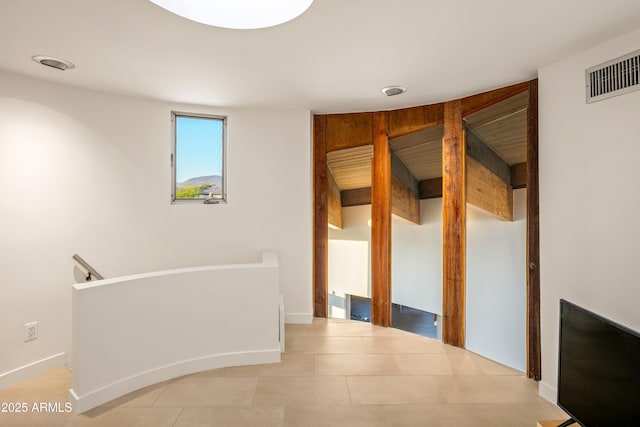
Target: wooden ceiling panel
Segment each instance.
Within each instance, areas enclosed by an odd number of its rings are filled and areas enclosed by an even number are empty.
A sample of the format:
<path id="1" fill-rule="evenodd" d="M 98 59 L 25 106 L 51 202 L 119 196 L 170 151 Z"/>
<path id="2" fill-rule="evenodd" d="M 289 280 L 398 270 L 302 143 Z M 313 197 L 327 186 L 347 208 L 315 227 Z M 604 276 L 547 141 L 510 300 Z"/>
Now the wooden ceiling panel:
<path id="1" fill-rule="evenodd" d="M 408 148 L 424 144 L 425 143 L 430 143 L 436 140 L 441 142 L 444 130 L 444 125 L 437 125 L 417 131 L 393 138 L 389 140 L 392 151 L 396 152 Z"/>
<path id="2" fill-rule="evenodd" d="M 466 126 L 510 165 L 526 162 L 526 123 L 528 100 L 528 91 L 514 96 L 492 106 L 479 111 L 465 118 Z"/>
<path id="3" fill-rule="evenodd" d="M 390 145 L 392 150 L 396 155 L 405 165 L 418 181 L 442 176 L 442 138 L 444 130 L 443 125 L 439 125 L 390 139 Z"/>
<path id="4" fill-rule="evenodd" d="M 371 186 L 371 175 L 373 152 L 373 145 L 364 146 L 340 150 L 327 153 L 327 163 L 335 179 L 337 185 L 340 190 L 346 190 L 369 187 Z"/>
<path id="5" fill-rule="evenodd" d="M 428 128 L 438 123 L 443 124 L 444 104 L 440 103 L 397 110 L 388 111 L 388 132 L 389 138 L 393 138 Z"/>
<path id="6" fill-rule="evenodd" d="M 418 181 L 442 176 L 442 151 L 441 138 L 433 143 L 425 143 L 421 145 L 404 149 L 404 150 L 394 151 L 398 158 L 402 161 L 412 174 Z"/>
<path id="7" fill-rule="evenodd" d="M 328 152 L 359 146 L 363 146 L 372 144 L 372 113 L 351 113 L 347 114 L 326 115 L 326 127 L 327 149 Z"/>
<path id="8" fill-rule="evenodd" d="M 468 126 L 472 128 L 478 127 L 491 122 L 502 119 L 511 114 L 527 108 L 528 104 L 528 91 L 525 91 L 484 109 L 465 117 L 464 119 Z"/>

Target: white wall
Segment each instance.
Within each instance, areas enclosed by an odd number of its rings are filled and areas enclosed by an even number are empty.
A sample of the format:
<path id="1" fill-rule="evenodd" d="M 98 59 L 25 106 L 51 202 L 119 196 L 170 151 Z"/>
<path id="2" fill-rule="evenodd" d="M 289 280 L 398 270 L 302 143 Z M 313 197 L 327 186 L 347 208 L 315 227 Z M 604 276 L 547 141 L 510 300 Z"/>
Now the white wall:
<path id="1" fill-rule="evenodd" d="M 421 214 L 421 224 L 418 226 L 395 217 L 392 224 L 392 302 L 441 315 L 442 311 L 442 198 L 433 199 L 421 200 L 420 204 Z"/>
<path id="2" fill-rule="evenodd" d="M 564 298 L 636 330 L 640 330 L 640 289 L 637 257 L 640 252 L 640 192 L 638 188 L 638 161 L 640 154 L 638 123 L 640 116 L 640 91 L 586 105 L 584 74 L 586 69 L 640 48 L 640 29 L 539 70 L 540 150 L 540 210 L 542 370 L 540 394 L 551 401 L 556 400 L 559 298 Z"/>
<path id="3" fill-rule="evenodd" d="M 394 215 L 392 225 L 392 302 L 416 308 L 433 313 L 441 314 L 442 302 L 441 292 L 442 286 L 442 199 L 421 200 L 421 225 L 412 224 Z M 329 230 L 329 292 L 342 290 L 344 276 L 358 274 L 357 289 L 350 288 L 350 293 L 371 298 L 370 284 L 370 252 L 371 230 L 367 223 L 371 216 L 371 205 L 343 207 L 343 230 Z M 338 241 L 366 242 L 369 250 L 369 258 L 364 262 L 361 256 L 354 254 L 349 258 L 337 253 L 341 249 Z M 366 282 L 360 277 L 366 273 Z"/>
<path id="4" fill-rule="evenodd" d="M 369 296 L 370 292 L 370 278 L 368 273 L 369 269 L 370 253 L 370 245 L 368 241 L 352 240 L 340 240 L 330 239 L 328 249 L 328 263 L 330 267 L 328 270 L 329 293 L 349 294 L 363 296 Z"/>
<path id="5" fill-rule="evenodd" d="M 370 272 L 371 246 L 371 230 L 367 224 L 371 216 L 371 205 L 363 205 L 342 208 L 342 215 L 343 228 L 339 230 L 329 228 L 328 257 L 328 305 L 329 317 L 340 318 L 346 318 L 346 294 L 355 295 L 365 297 L 371 297 L 371 276 Z"/>
<path id="6" fill-rule="evenodd" d="M 271 247 L 279 252 L 281 281 L 288 321 L 311 320 L 311 226 L 310 111 L 288 111 L 235 110 L 198 106 L 178 105 L 112 96 L 27 78 L 4 72 L 0 74 L 0 211 L 0 293 L 0 387 L 4 373 L 70 349 L 70 300 L 74 265 L 70 257 L 77 252 L 106 277 L 188 266 L 258 261 L 262 250 Z M 170 205 L 171 171 L 169 161 L 171 149 L 170 110 L 228 115 L 228 205 Z M 23 323 L 39 321 L 39 339 L 23 343 Z"/>
<path id="7" fill-rule="evenodd" d="M 484 211 L 467 203 L 466 265 L 466 348 L 474 352 L 506 365 L 522 371 L 526 370 L 526 189 L 514 190 L 514 221 L 501 221 Z"/>

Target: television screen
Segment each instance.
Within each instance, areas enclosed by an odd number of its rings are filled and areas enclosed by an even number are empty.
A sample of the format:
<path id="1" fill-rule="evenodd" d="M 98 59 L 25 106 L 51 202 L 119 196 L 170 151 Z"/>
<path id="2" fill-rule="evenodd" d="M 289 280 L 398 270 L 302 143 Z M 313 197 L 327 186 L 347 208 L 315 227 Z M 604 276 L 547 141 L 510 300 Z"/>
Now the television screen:
<path id="1" fill-rule="evenodd" d="M 590 427 L 640 425 L 640 334 L 562 299 L 560 305 L 560 332 L 558 390 L 558 405 L 583 426 Z"/>

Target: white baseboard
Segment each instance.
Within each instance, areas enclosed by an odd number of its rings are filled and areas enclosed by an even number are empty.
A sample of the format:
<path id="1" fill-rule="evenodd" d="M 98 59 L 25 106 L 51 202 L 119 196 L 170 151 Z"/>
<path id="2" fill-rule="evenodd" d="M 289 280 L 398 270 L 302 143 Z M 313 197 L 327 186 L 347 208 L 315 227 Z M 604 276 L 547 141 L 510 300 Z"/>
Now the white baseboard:
<path id="1" fill-rule="evenodd" d="M 25 365 L 4 373 L 0 374 L 0 389 L 8 387 L 35 376 L 40 375 L 63 366 L 65 365 L 65 353 L 63 352 L 45 358 Z"/>
<path id="2" fill-rule="evenodd" d="M 308 324 L 312 323 L 313 317 L 313 313 L 285 313 L 285 323 L 290 324 Z"/>
<path id="3" fill-rule="evenodd" d="M 136 390 L 164 381 L 186 375 L 213 369 L 231 366 L 238 366 L 255 364 L 276 363 L 281 361 L 280 347 L 272 350 L 263 350 L 250 352 L 219 354 L 184 361 L 143 372 L 110 384 L 100 389 L 79 396 L 74 389 L 69 390 L 69 399 L 76 414 L 82 413 L 95 407 Z"/>
<path id="4" fill-rule="evenodd" d="M 553 387 L 546 383 L 540 380 L 539 385 L 539 390 L 538 392 L 539 396 L 552 403 L 556 405 L 557 399 L 557 390 Z"/>

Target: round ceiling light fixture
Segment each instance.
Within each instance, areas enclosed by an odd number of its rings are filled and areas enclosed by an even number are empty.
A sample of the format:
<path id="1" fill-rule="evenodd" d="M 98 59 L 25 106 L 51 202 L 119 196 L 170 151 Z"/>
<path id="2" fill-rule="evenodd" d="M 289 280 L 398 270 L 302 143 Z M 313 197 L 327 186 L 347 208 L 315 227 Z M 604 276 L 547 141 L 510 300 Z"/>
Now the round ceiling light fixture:
<path id="1" fill-rule="evenodd" d="M 149 0 L 155 4 L 175 14 L 190 20 L 213 26 L 234 29 L 254 29 L 272 27 L 289 21 L 299 16 L 309 8 L 313 0 L 187 0 Z"/>
<path id="2" fill-rule="evenodd" d="M 32 57 L 32 60 L 42 65 L 64 71 L 66 70 L 70 70 L 75 68 L 75 66 L 72 62 L 48 56 L 37 55 Z"/>
<path id="3" fill-rule="evenodd" d="M 388 96 L 393 96 L 401 94 L 406 92 L 407 91 L 406 87 L 400 86 L 389 86 L 381 89 L 382 93 Z"/>

